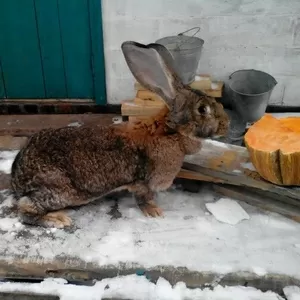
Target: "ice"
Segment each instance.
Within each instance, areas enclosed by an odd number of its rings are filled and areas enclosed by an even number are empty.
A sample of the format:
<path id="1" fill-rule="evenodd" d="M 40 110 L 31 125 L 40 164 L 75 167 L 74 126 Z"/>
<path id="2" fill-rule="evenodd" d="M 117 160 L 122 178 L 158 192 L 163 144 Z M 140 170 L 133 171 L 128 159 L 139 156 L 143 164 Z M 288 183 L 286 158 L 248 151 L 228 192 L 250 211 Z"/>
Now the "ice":
<path id="1" fill-rule="evenodd" d="M 207 203 L 206 206 L 209 211 L 213 214 L 216 219 L 220 221 L 228 224 L 235 225 L 242 221 L 243 220 L 247 220 L 250 218 L 246 211 L 235 201 L 231 199 L 227 198 L 222 198 L 217 201 L 218 202 L 212 203 Z"/>

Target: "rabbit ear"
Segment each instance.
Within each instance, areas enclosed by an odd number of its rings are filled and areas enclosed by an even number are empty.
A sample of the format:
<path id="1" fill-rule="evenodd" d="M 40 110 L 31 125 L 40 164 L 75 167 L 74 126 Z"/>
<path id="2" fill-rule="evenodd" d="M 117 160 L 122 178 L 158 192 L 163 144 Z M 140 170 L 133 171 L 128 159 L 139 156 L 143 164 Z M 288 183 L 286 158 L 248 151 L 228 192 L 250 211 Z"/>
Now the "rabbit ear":
<path id="1" fill-rule="evenodd" d="M 173 66 L 173 59 L 168 50 L 164 46 L 157 44 L 144 45 L 135 42 L 128 41 L 123 43 L 121 47 L 128 66 L 136 80 L 142 84 L 146 88 L 160 95 L 165 100 L 167 105 L 171 107 L 175 97 L 176 97 L 176 87 L 175 89 L 177 78 Z"/>

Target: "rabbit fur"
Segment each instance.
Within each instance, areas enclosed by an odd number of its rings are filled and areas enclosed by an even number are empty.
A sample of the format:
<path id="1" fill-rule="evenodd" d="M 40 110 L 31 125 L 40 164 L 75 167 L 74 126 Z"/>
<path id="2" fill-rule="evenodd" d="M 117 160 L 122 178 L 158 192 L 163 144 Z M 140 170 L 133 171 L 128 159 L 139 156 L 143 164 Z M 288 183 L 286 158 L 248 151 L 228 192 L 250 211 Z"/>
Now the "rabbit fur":
<path id="1" fill-rule="evenodd" d="M 165 133 L 160 135 L 149 135 L 145 129 L 133 130 L 125 123 L 102 126 L 67 127 L 56 129 L 45 129 L 33 135 L 25 146 L 20 151 L 13 162 L 11 176 L 11 186 L 17 200 L 17 207 L 21 222 L 38 226 L 63 228 L 71 225 L 71 220 L 63 210 L 68 207 L 81 206 L 112 192 L 126 189 L 134 194 L 137 204 L 145 215 L 154 217 L 163 215 L 162 211 L 155 203 L 155 193 L 169 188 L 180 170 L 185 155 L 198 152 L 201 147 L 201 138 L 226 135 L 229 124 L 229 119 L 222 106 L 213 99 L 204 95 L 199 95 L 180 81 L 174 70 L 172 57 L 165 47 L 157 44 L 144 45 L 139 43 L 129 41 L 123 43 L 121 48 L 126 61 L 133 75 L 142 85 L 161 96 L 169 108 L 165 123 Z"/>

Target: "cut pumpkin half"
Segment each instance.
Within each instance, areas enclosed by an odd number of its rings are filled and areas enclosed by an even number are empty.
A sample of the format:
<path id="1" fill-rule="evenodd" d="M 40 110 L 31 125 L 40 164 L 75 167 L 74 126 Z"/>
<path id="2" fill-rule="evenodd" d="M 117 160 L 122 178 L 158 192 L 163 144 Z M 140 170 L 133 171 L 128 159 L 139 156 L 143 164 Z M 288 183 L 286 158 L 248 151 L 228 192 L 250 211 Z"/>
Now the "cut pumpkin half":
<path id="1" fill-rule="evenodd" d="M 278 119 L 269 114 L 265 114 L 263 117 L 251 126 L 245 135 L 245 143 L 249 153 L 252 163 L 261 177 L 270 182 L 280 185 L 300 185 L 300 118 L 296 117 L 290 117 Z"/>

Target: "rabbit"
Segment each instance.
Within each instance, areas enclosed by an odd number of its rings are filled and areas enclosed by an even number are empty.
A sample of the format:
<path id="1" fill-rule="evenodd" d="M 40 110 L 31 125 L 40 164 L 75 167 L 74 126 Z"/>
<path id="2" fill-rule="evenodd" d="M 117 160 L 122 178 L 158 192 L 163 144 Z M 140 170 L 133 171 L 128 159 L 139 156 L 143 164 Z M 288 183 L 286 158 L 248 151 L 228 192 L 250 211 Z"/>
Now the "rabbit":
<path id="1" fill-rule="evenodd" d="M 71 226 L 72 221 L 63 209 L 70 207 L 81 206 L 114 192 L 126 189 L 134 195 L 137 205 L 145 216 L 154 217 L 163 217 L 163 211 L 155 204 L 155 193 L 169 188 L 181 168 L 185 155 L 193 154 L 199 151 L 201 147 L 201 139 L 216 136 L 223 136 L 227 133 L 229 125 L 229 118 L 222 106 L 213 98 L 204 95 L 199 95 L 189 87 L 184 85 L 175 72 L 173 59 L 169 52 L 164 46 L 154 43 L 146 45 L 131 41 L 122 42 L 121 48 L 126 62 L 135 79 L 145 87 L 161 96 L 169 109 L 164 126 L 164 134 L 156 135 L 150 135 L 144 130 L 133 130 L 128 127 L 126 122 L 104 126 L 67 127 L 55 129 L 44 129 L 32 135 L 27 144 L 20 151 L 12 164 L 11 177 L 11 186 L 16 199 L 19 218 L 22 223 L 37 226 L 62 228 Z"/>

